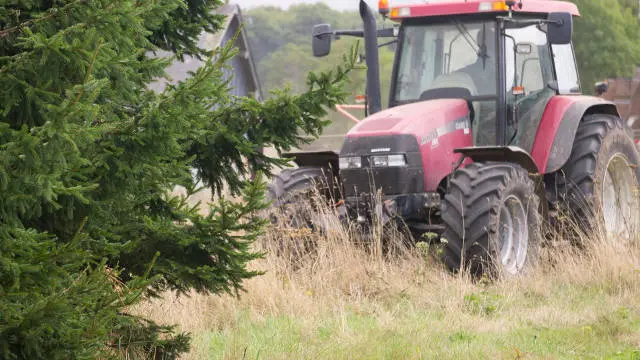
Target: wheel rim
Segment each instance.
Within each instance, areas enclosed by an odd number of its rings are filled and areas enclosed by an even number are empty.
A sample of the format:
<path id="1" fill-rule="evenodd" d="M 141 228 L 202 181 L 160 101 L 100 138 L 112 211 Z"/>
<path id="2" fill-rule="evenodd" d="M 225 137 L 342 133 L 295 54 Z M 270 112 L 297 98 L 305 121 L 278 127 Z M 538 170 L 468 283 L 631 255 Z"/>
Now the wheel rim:
<path id="1" fill-rule="evenodd" d="M 638 231 L 640 231 L 640 198 L 637 193 L 638 189 L 638 181 L 633 168 L 625 155 L 617 152 L 609 161 L 603 183 L 602 196 L 601 203 L 605 226 L 608 235 L 625 238 L 629 238 Z"/>
<path id="2" fill-rule="evenodd" d="M 529 236 L 527 216 L 523 202 L 516 196 L 511 194 L 503 203 L 500 210 L 500 220 L 499 239 L 500 257 L 502 269 L 508 273 L 514 275 L 520 272 L 524 266 L 526 261 Z"/>

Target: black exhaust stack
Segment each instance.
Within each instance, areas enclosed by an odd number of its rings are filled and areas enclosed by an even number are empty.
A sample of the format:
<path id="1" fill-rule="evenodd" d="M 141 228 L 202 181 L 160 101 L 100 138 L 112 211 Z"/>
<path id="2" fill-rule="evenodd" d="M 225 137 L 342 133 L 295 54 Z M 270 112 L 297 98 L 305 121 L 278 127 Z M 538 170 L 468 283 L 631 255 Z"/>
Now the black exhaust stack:
<path id="1" fill-rule="evenodd" d="M 377 25 L 375 16 L 373 12 L 364 0 L 360 0 L 359 10 L 364 26 L 364 37 L 366 57 L 367 73 L 367 99 L 369 114 L 374 114 L 378 112 L 382 109 L 381 102 L 380 77 L 379 70 L 379 57 L 377 39 Z"/>

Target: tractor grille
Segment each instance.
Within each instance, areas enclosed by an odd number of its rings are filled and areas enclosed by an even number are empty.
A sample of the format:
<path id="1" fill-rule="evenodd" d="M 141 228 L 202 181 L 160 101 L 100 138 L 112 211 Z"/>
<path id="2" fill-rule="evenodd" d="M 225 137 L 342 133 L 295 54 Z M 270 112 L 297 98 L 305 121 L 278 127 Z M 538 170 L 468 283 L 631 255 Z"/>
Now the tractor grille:
<path id="1" fill-rule="evenodd" d="M 412 154 L 406 154 L 408 167 L 370 167 L 369 162 L 367 157 L 363 158 L 363 167 L 358 169 L 345 169 L 341 171 L 341 176 L 345 197 L 351 197 L 374 193 L 381 189 L 383 195 L 394 195 L 424 193 L 424 172 L 421 165 L 421 160 L 420 153 L 414 153 Z M 414 166 L 417 162 L 420 166 Z"/>
<path id="2" fill-rule="evenodd" d="M 342 177 L 345 196 L 350 197 L 374 193 L 381 189 L 382 195 L 394 195 L 420 193 L 424 192 L 424 178 L 422 169 L 393 168 L 377 169 L 365 169 L 347 170 L 342 172 Z"/>
<path id="3" fill-rule="evenodd" d="M 394 195 L 420 193 L 424 192 L 424 172 L 422 166 L 422 159 L 419 146 L 414 135 L 388 135 L 384 136 L 362 137 L 347 138 L 341 150 L 341 156 L 360 156 L 362 160 L 362 168 L 341 170 L 341 177 L 343 185 L 344 197 L 351 197 L 374 193 L 381 189 L 383 195 Z M 373 155 L 402 154 L 406 155 L 407 167 L 371 167 L 370 160 Z"/>

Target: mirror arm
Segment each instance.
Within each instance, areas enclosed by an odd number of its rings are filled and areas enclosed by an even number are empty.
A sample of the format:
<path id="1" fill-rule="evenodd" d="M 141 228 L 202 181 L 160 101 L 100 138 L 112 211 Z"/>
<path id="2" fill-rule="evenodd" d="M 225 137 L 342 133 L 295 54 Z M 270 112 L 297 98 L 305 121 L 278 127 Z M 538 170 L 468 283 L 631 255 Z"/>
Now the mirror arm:
<path id="1" fill-rule="evenodd" d="M 498 17 L 496 18 L 501 19 L 506 22 L 518 24 L 533 25 L 553 24 L 558 25 L 563 25 L 563 21 L 556 21 L 544 19 L 528 20 L 523 20 L 506 17 Z"/>
<path id="2" fill-rule="evenodd" d="M 398 39 L 394 39 L 394 40 L 389 41 L 385 43 L 380 44 L 379 43 L 378 48 L 381 48 L 398 42 Z"/>
<path id="3" fill-rule="evenodd" d="M 358 37 L 362 38 L 364 36 L 363 31 L 359 30 L 339 30 L 337 31 L 325 32 L 312 35 L 316 38 L 320 39 L 326 36 L 332 36 L 336 37 L 343 36 L 349 36 Z"/>
<path id="4" fill-rule="evenodd" d="M 546 35 L 548 35 L 548 31 L 543 27 L 542 28 L 542 24 L 538 24 L 536 27 L 538 30 Z"/>
<path id="5" fill-rule="evenodd" d="M 319 37 L 326 35 L 345 36 L 349 36 L 363 38 L 364 36 L 364 30 L 337 30 L 334 32 L 328 32 L 315 35 Z M 395 28 L 386 28 L 377 30 L 377 38 L 397 38 L 397 32 Z"/>
<path id="6" fill-rule="evenodd" d="M 349 36 L 363 38 L 364 36 L 364 31 L 360 30 L 338 30 L 333 33 L 333 34 L 337 36 Z"/>
<path id="7" fill-rule="evenodd" d="M 377 37 L 396 38 L 398 37 L 398 28 L 396 27 L 393 27 L 389 28 L 377 29 Z"/>

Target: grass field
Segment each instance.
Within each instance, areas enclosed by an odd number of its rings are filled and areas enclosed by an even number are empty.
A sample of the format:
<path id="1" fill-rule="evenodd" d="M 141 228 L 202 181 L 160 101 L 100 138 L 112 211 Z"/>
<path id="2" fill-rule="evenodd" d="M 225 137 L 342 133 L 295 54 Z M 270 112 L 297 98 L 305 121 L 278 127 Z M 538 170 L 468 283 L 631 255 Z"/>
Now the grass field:
<path id="1" fill-rule="evenodd" d="M 394 256 L 384 257 L 374 248 L 366 248 L 353 242 L 354 236 L 341 229 L 322 239 L 309 233 L 274 227 L 256 245 L 257 249 L 268 252 L 265 258 L 250 265 L 267 273 L 246 283 L 246 292 L 239 297 L 198 295 L 176 298 L 169 294 L 165 299 L 146 304 L 140 311 L 163 323 L 176 324 L 193 335 L 192 350 L 187 359 L 546 359 L 640 359 L 640 246 L 617 239 L 607 239 L 594 235 L 579 248 L 560 241 L 551 240 L 541 252 L 539 265 L 525 276 L 515 279 L 473 281 L 465 276 L 448 273 L 433 257 L 434 249 L 420 246 L 398 251 Z"/>

